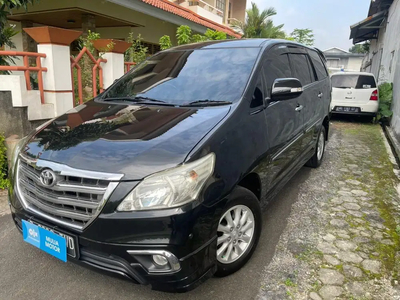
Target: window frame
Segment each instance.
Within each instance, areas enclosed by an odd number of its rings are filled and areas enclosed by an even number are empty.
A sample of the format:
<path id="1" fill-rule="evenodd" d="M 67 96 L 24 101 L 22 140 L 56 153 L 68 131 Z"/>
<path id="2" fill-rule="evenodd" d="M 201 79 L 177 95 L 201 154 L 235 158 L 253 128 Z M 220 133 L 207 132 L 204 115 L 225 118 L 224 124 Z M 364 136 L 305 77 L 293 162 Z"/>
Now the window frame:
<path id="1" fill-rule="evenodd" d="M 282 55 L 288 55 L 289 53 L 289 49 L 287 44 L 277 44 L 270 48 L 265 51 L 263 55 L 262 59 L 260 63 L 261 66 L 260 71 L 262 75 L 264 99 L 270 99 L 271 97 L 269 89 L 270 89 L 272 89 L 273 82 L 271 83 L 271 87 L 269 88 L 268 85 L 267 78 L 265 72 L 266 72 L 265 67 L 266 60 L 270 58 L 275 56 L 276 57 Z M 289 70 L 290 68 L 291 77 L 293 77 L 293 69 L 292 69 L 289 57 L 288 56 Z"/>

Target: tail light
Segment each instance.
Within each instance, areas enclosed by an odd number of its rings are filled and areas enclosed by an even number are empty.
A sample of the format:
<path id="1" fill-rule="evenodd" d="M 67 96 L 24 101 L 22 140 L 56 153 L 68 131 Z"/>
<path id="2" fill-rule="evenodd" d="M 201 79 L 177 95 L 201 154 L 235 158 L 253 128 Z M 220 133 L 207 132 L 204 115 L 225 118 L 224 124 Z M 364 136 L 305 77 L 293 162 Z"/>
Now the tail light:
<path id="1" fill-rule="evenodd" d="M 376 90 L 372 92 L 370 99 L 372 101 L 378 101 L 378 90 Z"/>

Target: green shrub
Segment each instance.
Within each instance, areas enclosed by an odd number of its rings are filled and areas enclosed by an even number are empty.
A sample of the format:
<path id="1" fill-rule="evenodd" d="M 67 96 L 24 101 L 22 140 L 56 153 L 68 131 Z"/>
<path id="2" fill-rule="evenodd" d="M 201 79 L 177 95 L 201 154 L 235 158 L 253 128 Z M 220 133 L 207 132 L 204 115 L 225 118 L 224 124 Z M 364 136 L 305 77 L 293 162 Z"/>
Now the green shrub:
<path id="1" fill-rule="evenodd" d="M 8 178 L 8 168 L 6 152 L 5 139 L 3 135 L 0 135 L 0 189 L 3 189 L 7 188 L 9 183 Z"/>
<path id="2" fill-rule="evenodd" d="M 379 86 L 379 101 L 380 99 L 377 119 L 381 121 L 383 123 L 388 123 L 393 113 L 391 110 L 391 107 L 393 95 L 393 88 L 392 83 L 391 83 L 386 82 L 380 85 Z"/>

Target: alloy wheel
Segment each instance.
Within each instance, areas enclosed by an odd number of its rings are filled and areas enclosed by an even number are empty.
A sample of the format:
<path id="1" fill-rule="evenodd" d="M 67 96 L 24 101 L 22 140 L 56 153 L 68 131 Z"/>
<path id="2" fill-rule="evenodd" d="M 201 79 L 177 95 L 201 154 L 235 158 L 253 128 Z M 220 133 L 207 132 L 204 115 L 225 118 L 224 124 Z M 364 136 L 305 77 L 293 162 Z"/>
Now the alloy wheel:
<path id="1" fill-rule="evenodd" d="M 253 239 L 255 224 L 254 214 L 248 206 L 241 205 L 237 205 L 228 209 L 221 218 L 219 224 L 217 231 L 218 236 L 217 245 L 217 259 L 220 263 L 227 264 L 232 263 L 242 257 L 250 245 Z"/>

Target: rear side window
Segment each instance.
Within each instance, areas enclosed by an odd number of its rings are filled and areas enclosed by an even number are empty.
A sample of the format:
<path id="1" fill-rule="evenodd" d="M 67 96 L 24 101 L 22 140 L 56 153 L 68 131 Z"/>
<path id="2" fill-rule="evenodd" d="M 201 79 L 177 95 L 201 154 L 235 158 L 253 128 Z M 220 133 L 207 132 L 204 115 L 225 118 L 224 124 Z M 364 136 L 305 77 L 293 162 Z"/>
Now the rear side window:
<path id="1" fill-rule="evenodd" d="M 376 88 L 376 84 L 375 80 L 373 76 L 365 75 L 333 75 L 331 79 L 332 83 L 332 86 L 336 88 L 346 88 L 363 89 Z"/>
<path id="2" fill-rule="evenodd" d="M 275 56 L 273 55 L 265 61 L 263 69 L 267 87 L 268 91 L 268 94 L 270 94 L 273 82 L 278 78 L 289 78 L 293 77 L 290 67 L 288 56 L 287 54 L 282 54 Z"/>
<path id="3" fill-rule="evenodd" d="M 327 76 L 328 78 L 328 73 L 321 59 L 321 58 L 317 52 L 311 50 L 307 51 L 309 52 L 310 57 L 315 69 L 319 81 L 325 79 Z"/>
<path id="4" fill-rule="evenodd" d="M 304 86 L 313 82 L 312 78 L 315 75 L 311 73 L 309 62 L 307 55 L 303 54 L 290 54 L 290 58 L 291 66 L 293 72 L 293 76 L 298 79 L 299 79 L 302 85 Z"/>

